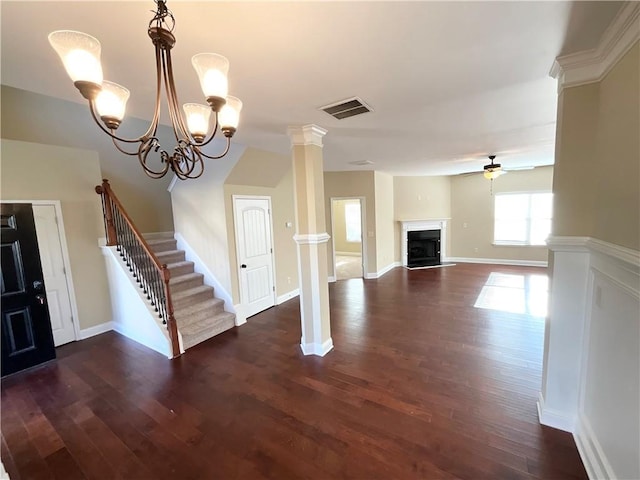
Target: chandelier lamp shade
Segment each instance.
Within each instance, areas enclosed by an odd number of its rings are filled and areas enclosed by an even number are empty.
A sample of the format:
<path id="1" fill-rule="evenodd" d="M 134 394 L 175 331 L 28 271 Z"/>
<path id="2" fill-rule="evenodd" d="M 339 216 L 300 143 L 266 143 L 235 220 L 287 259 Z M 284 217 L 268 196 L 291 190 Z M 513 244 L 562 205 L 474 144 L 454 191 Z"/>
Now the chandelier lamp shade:
<path id="1" fill-rule="evenodd" d="M 55 31 L 49 34 L 49 42 L 61 58 L 67 73 L 82 96 L 88 101 L 91 115 L 101 129 L 112 138 L 114 144 L 121 153 L 137 157 L 145 173 L 152 178 L 162 178 L 171 170 L 179 179 L 198 178 L 204 171 L 204 158 L 219 159 L 228 153 L 231 140 L 238 126 L 242 103 L 238 98 L 228 95 L 228 79 L 229 62 L 225 57 L 214 53 L 203 53 L 193 56 L 192 63 L 197 74 L 207 104 L 186 103 L 180 111 L 174 79 L 171 52 L 176 40 L 172 32 L 175 26 L 175 19 L 163 0 L 155 0 L 156 12 L 148 26 L 148 34 L 155 48 L 156 78 L 156 95 L 153 116 L 147 131 L 138 138 L 124 138 L 117 135 L 116 131 L 123 120 L 130 93 L 128 89 L 116 83 L 104 80 L 100 58 L 101 52 L 100 42 L 90 35 L 81 32 L 66 30 Z M 161 98 L 164 89 L 169 116 L 177 144 L 170 153 L 160 145 L 157 135 L 161 109 Z M 219 155 L 211 156 L 204 153 L 201 149 L 212 141 L 219 129 L 226 138 L 226 147 Z M 151 165 L 153 157 L 160 161 Z"/>

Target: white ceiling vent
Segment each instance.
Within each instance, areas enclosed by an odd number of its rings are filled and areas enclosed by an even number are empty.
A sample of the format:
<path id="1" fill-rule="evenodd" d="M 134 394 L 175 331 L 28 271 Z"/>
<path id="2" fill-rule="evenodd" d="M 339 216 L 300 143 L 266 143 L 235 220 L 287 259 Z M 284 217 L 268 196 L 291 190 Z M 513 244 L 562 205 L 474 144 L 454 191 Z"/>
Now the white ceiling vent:
<path id="1" fill-rule="evenodd" d="M 357 97 L 354 97 L 319 108 L 337 119 L 342 119 L 365 113 L 372 111 L 372 108 L 365 104 L 362 100 Z"/>
<path id="2" fill-rule="evenodd" d="M 373 162 L 369 160 L 363 160 L 359 161 L 353 161 L 348 163 L 352 165 L 363 166 L 374 165 L 374 162 Z"/>

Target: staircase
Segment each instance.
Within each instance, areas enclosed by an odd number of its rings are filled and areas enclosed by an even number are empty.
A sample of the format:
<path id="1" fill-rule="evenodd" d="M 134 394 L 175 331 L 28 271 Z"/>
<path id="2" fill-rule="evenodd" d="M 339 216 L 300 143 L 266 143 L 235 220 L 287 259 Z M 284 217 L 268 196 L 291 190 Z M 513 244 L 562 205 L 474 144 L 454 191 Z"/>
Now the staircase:
<path id="1" fill-rule="evenodd" d="M 224 301 L 214 297 L 214 288 L 204 284 L 203 275 L 194 272 L 194 263 L 185 260 L 185 252 L 177 249 L 177 242 L 171 233 L 155 233 L 143 235 L 146 241 L 162 264 L 166 264 L 171 274 L 169 285 L 174 308 L 174 314 L 178 329 L 182 337 L 182 343 L 185 350 L 227 330 L 235 326 L 235 314 L 224 311 Z"/>

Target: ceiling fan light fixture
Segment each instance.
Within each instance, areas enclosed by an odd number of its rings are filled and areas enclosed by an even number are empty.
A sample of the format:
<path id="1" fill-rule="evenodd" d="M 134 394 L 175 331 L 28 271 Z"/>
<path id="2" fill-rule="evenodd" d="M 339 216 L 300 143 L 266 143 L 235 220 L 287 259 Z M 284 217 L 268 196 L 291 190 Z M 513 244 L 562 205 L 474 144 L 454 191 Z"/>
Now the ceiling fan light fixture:
<path id="1" fill-rule="evenodd" d="M 507 172 L 505 172 L 501 170 L 491 170 L 493 171 L 486 170 L 484 173 L 484 177 L 487 179 L 492 180 L 497 178 Z"/>

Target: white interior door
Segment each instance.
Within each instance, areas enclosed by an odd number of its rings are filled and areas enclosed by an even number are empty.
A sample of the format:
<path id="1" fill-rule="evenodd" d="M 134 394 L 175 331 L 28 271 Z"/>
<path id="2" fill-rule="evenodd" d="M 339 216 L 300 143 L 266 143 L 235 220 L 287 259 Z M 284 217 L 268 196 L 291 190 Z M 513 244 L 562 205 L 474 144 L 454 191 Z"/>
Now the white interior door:
<path id="1" fill-rule="evenodd" d="M 55 346 L 57 346 L 76 340 L 72 317 L 71 303 L 66 274 L 60 232 L 54 205 L 33 205 L 33 210 L 46 292 L 47 302 L 49 310 Z"/>
<path id="2" fill-rule="evenodd" d="M 272 241 L 271 235 L 272 229 L 270 213 L 270 199 L 262 197 L 243 197 L 233 196 L 239 279 L 241 301 L 247 317 L 251 316 L 275 305 L 275 292 Z"/>

